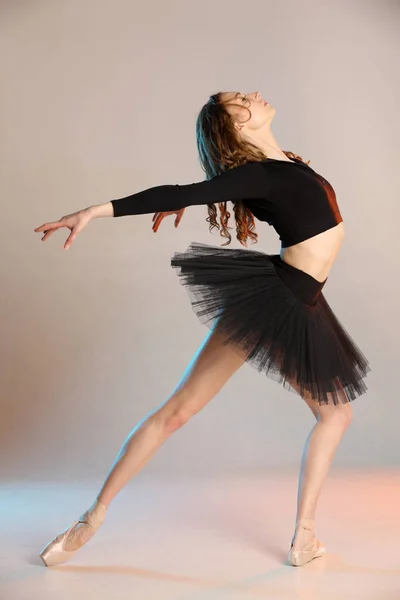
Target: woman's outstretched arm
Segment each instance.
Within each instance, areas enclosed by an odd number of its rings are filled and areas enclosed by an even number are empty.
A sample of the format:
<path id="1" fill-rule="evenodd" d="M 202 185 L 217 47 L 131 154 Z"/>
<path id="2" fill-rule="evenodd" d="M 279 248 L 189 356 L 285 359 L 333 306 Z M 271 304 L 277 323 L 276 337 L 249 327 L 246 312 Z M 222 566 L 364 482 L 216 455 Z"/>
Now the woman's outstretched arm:
<path id="1" fill-rule="evenodd" d="M 247 198 L 262 198 L 266 196 L 267 175 L 262 165 L 257 162 L 250 162 L 225 172 L 209 180 L 205 180 L 201 182 L 183 185 L 176 184 L 162 185 L 149 188 L 120 199 L 114 199 L 109 202 L 91 207 L 94 217 L 112 216 L 114 217 L 172 211 L 176 211 L 188 206 L 213 204 L 226 201 L 236 201 Z"/>
<path id="2" fill-rule="evenodd" d="M 185 185 L 164 185 L 152 187 L 126 197 L 109 201 L 105 203 L 91 206 L 74 213 L 64 216 L 60 220 L 46 223 L 34 229 L 35 233 L 44 233 L 42 241 L 46 241 L 56 230 L 64 227 L 69 228 L 71 232 L 64 245 L 65 250 L 69 248 L 79 234 L 88 224 L 92 219 L 100 217 L 112 217 L 172 211 L 178 211 L 188 206 L 212 204 L 228 201 L 237 201 L 247 199 L 263 199 L 267 197 L 268 183 L 269 178 L 263 166 L 258 162 L 250 162 L 225 172 L 209 180 Z"/>

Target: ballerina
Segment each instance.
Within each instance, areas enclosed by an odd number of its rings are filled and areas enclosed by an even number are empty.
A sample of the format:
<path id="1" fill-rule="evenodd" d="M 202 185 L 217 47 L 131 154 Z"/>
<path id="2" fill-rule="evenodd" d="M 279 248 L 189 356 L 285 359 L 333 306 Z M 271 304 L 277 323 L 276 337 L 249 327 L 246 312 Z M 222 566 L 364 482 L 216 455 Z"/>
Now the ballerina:
<path id="1" fill-rule="evenodd" d="M 352 419 L 351 401 L 367 391 L 364 379 L 370 368 L 366 358 L 335 315 L 322 291 L 344 239 L 344 225 L 333 186 L 298 155 L 281 149 L 271 130 L 271 123 L 276 111 L 259 93 L 220 92 L 211 96 L 198 115 L 196 126 L 198 151 L 206 180 L 185 185 L 169 184 L 152 187 L 119 199 L 91 206 L 34 229 L 46 240 L 63 226 L 71 231 L 63 247 L 68 250 L 83 229 L 94 219 L 153 213 L 153 231 L 157 231 L 164 217 L 176 214 L 175 227 L 179 224 L 186 206 L 207 205 L 210 232 L 216 227 L 226 242 L 222 248 L 192 242 L 186 251 L 175 253 L 170 262 L 188 292 L 194 312 L 210 330 L 195 357 L 170 397 L 137 424 L 125 441 L 92 506 L 66 529 L 47 544 L 40 554 L 45 566 L 66 562 L 90 539 L 103 523 L 110 504 L 126 483 L 145 466 L 168 437 L 208 404 L 235 372 L 246 362 L 304 400 L 316 419 L 305 445 L 300 469 L 295 527 L 288 557 L 290 564 L 299 566 L 325 554 L 325 548 L 315 535 L 314 524 L 317 502 L 335 452 Z M 266 254 L 246 247 L 248 242 L 256 243 L 255 218 L 275 228 L 281 242 L 281 254 Z M 228 201 L 232 202 L 236 225 L 236 237 L 245 248 L 225 248 L 230 242 Z M 217 206 L 220 210 L 220 224 L 217 219 Z"/>

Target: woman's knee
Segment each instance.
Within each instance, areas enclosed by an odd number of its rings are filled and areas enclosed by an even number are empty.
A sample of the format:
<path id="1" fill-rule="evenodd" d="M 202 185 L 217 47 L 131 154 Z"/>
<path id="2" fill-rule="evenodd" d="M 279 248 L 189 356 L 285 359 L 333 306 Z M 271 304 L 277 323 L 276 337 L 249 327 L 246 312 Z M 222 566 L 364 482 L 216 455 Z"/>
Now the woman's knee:
<path id="1" fill-rule="evenodd" d="M 322 405 L 318 407 L 319 413 L 319 420 L 320 420 L 333 426 L 336 426 L 342 429 L 347 429 L 350 425 L 353 419 L 353 410 L 350 402 L 346 402 L 348 403 L 333 405 L 335 404 L 326 405 Z"/>
<path id="2" fill-rule="evenodd" d="M 164 425 L 168 431 L 173 431 L 180 427 L 201 410 L 216 396 L 228 380 L 241 366 L 245 359 L 241 352 L 226 343 L 226 336 L 213 329 L 206 337 L 187 368 L 174 392 L 158 412 L 159 418 L 163 419 Z"/>
<path id="3" fill-rule="evenodd" d="M 184 387 L 181 389 L 176 391 L 160 409 L 157 414 L 157 418 L 161 420 L 164 428 L 167 433 L 170 433 L 177 430 L 185 424 L 207 404 L 208 399 L 200 394 L 196 394 L 188 389 Z"/>
<path id="4" fill-rule="evenodd" d="M 304 400 L 312 411 L 318 421 L 323 421 L 342 428 L 346 428 L 351 424 L 353 417 L 353 409 L 346 393 L 342 388 L 339 402 L 335 405 L 332 397 L 327 404 L 320 402 L 307 391 L 302 396 Z M 300 393 L 300 388 L 291 382 L 291 385 Z"/>

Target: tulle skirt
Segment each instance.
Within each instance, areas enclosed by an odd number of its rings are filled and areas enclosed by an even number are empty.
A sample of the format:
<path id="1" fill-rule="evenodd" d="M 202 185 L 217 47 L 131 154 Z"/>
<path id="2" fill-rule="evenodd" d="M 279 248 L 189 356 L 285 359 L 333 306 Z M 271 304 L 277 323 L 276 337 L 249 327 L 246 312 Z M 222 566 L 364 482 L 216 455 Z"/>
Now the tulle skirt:
<path id="1" fill-rule="evenodd" d="M 225 334 L 225 344 L 231 344 L 244 351 L 245 360 L 259 371 L 280 383 L 287 389 L 321 404 L 337 404 L 351 401 L 366 392 L 365 376 L 371 370 L 367 359 L 331 309 L 322 292 L 325 283 L 283 261 L 278 254 L 270 255 L 259 251 L 212 246 L 199 243 L 191 243 L 186 251 L 174 253 L 171 262 L 172 267 L 176 268 L 181 282 L 188 291 L 192 307 L 201 322 L 210 328 L 216 328 Z"/>

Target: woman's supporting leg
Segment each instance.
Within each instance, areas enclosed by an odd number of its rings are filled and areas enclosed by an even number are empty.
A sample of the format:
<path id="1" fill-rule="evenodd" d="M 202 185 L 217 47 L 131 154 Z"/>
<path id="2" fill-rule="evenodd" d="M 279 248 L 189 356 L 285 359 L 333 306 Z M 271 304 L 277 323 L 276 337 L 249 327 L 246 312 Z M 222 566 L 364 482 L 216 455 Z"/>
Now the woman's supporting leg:
<path id="1" fill-rule="evenodd" d="M 63 563 L 90 539 L 104 520 L 106 511 L 111 502 L 127 482 L 145 466 L 170 435 L 208 404 L 233 374 L 241 367 L 245 360 L 245 354 L 238 348 L 223 344 L 224 336 L 214 327 L 207 336 L 192 360 L 175 390 L 167 400 L 138 423 L 126 439 L 92 506 L 80 517 L 78 522 L 66 533 L 64 532 L 52 540 L 40 554 L 46 565 Z"/>
<path id="2" fill-rule="evenodd" d="M 337 405 L 320 405 L 311 399 L 304 398 L 318 420 L 313 427 L 306 441 L 302 457 L 298 487 L 297 510 L 296 521 L 304 521 L 311 529 L 297 528 L 292 540 L 294 549 L 301 548 L 313 539 L 313 523 L 318 500 L 325 480 L 338 446 L 352 419 L 352 408 L 350 402 Z"/>

